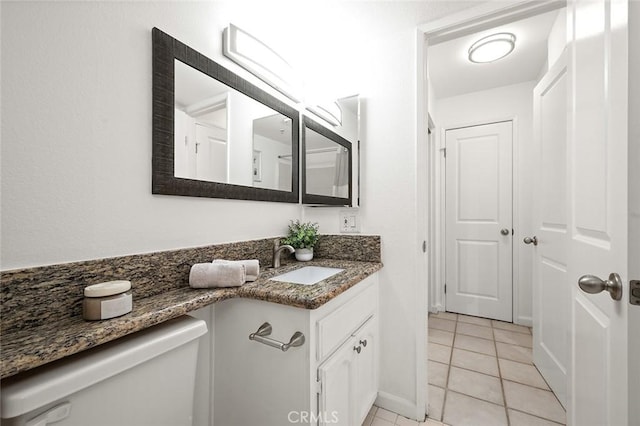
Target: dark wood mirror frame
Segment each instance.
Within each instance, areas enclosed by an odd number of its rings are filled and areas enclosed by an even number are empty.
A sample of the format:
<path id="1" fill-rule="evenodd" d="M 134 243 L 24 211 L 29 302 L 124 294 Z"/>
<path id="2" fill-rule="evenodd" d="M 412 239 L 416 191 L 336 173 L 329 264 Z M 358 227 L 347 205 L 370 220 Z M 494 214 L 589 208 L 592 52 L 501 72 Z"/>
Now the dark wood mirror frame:
<path id="1" fill-rule="evenodd" d="M 352 206 L 352 145 L 349 141 L 308 117 L 303 115 L 302 126 L 302 146 L 301 150 L 302 166 L 302 204 L 308 204 L 342 206 Z M 307 182 L 306 169 L 306 133 L 307 129 L 311 129 L 334 142 L 342 146 L 348 150 L 349 175 L 348 192 L 348 198 L 337 197 L 313 194 L 307 193 L 306 182 Z"/>
<path id="2" fill-rule="evenodd" d="M 152 123 L 153 127 L 152 168 L 152 193 L 157 194 L 279 202 L 299 203 L 299 134 L 300 118 L 297 110 L 257 87 L 200 53 L 156 28 L 152 29 L 153 56 L 153 92 Z M 175 177 L 174 127 L 175 99 L 174 63 L 176 59 L 265 105 L 291 119 L 292 137 L 292 191 L 283 191 L 230 184 L 181 178 Z"/>

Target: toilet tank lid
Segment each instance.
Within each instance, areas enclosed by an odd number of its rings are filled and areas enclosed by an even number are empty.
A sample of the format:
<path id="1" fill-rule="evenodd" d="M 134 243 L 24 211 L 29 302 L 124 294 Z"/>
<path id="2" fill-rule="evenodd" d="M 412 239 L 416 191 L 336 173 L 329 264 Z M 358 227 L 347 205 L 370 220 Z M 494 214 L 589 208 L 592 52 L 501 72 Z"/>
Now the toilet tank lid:
<path id="1" fill-rule="evenodd" d="M 129 369 L 198 338 L 207 332 L 206 322 L 189 316 L 183 316 L 132 334 L 94 348 L 2 381 L 0 416 L 4 419 L 16 417 L 42 407 Z"/>

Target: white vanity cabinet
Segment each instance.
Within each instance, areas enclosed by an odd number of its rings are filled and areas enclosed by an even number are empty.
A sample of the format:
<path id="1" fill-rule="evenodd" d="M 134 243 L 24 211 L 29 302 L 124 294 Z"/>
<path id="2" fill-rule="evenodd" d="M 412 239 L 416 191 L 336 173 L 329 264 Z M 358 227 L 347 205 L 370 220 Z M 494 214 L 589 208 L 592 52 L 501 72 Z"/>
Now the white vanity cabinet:
<path id="1" fill-rule="evenodd" d="M 378 331 L 377 316 L 373 315 L 367 320 L 364 325 L 332 355 L 318 367 L 318 373 L 321 389 L 318 400 L 319 406 L 319 412 L 325 414 L 319 420 L 319 425 L 361 425 L 377 396 L 378 380 L 377 351 L 377 337 Z"/>
<path id="2" fill-rule="evenodd" d="M 217 304 L 215 311 L 214 398 L 214 425 L 227 426 L 257 424 L 268 426 L 280 426 L 286 424 L 319 425 L 361 425 L 378 394 L 378 277 L 373 274 L 317 309 L 311 310 L 250 299 L 233 299 Z M 302 346 L 289 348 L 287 352 L 249 339 L 249 334 L 254 333 L 266 321 L 272 326 L 272 332 L 268 337 L 286 343 L 297 330 L 305 334 L 305 342 Z"/>

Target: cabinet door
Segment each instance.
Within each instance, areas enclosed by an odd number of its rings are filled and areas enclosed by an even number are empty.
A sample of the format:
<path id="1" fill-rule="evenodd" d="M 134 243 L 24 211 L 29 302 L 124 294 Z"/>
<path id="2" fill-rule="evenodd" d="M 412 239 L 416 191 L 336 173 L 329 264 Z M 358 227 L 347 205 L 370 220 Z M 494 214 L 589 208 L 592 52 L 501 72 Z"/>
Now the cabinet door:
<path id="1" fill-rule="evenodd" d="M 318 413 L 318 425 L 331 425 L 350 426 L 354 425 L 354 404 L 355 362 L 357 353 L 354 349 L 354 340 L 350 339 L 319 367 L 318 377 L 322 384 L 322 388 L 319 396 Z"/>
<path id="2" fill-rule="evenodd" d="M 368 412 L 376 399 L 378 390 L 378 328 L 377 317 L 373 316 L 354 334 L 355 340 L 354 345 L 360 348 L 360 352 L 356 354 L 355 366 L 354 399 L 355 420 L 353 424 L 361 425 L 364 420 Z"/>

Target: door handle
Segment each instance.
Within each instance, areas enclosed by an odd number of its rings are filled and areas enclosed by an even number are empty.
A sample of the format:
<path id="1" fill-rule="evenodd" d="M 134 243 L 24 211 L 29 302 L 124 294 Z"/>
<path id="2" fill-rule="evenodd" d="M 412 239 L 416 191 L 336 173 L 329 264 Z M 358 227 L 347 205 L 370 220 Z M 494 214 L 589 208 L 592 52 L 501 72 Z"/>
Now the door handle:
<path id="1" fill-rule="evenodd" d="M 506 228 L 502 228 L 504 229 L 501 229 L 500 233 L 505 236 L 509 235 L 510 231 Z"/>
<path id="2" fill-rule="evenodd" d="M 620 300 L 622 297 L 623 289 L 622 282 L 619 275 L 616 273 L 611 273 L 608 280 L 605 281 L 594 275 L 584 275 L 579 278 L 578 282 L 580 289 L 589 294 L 596 294 L 601 292 L 604 290 L 608 291 L 613 300 Z"/>
<path id="3" fill-rule="evenodd" d="M 538 244 L 538 241 L 536 236 L 532 236 L 534 237 L 525 237 L 522 241 L 526 244 L 532 244 L 535 246 L 539 245 Z"/>

